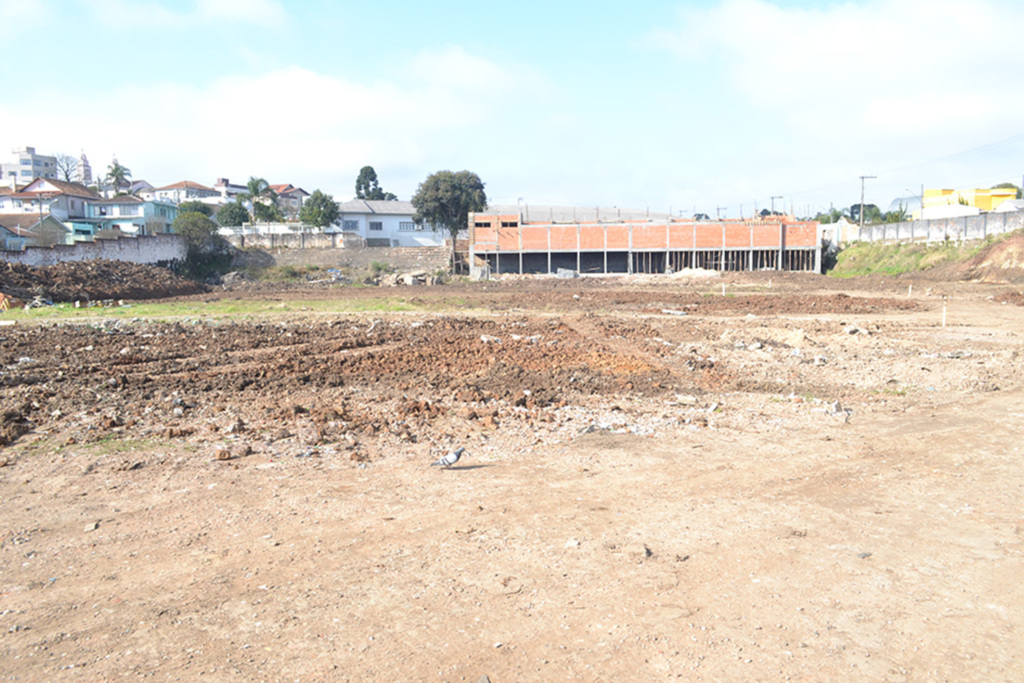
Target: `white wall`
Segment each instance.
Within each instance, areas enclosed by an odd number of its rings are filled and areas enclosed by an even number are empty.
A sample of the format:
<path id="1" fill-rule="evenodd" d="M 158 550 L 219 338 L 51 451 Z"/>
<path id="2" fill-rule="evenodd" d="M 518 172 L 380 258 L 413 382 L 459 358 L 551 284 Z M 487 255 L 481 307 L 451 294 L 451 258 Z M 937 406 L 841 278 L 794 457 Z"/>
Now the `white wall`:
<path id="1" fill-rule="evenodd" d="M 187 254 L 187 245 L 181 236 L 173 234 L 157 234 L 159 235 L 111 240 L 98 240 L 94 242 L 77 242 L 73 245 L 58 245 L 52 248 L 28 247 L 23 251 L 10 252 L 6 251 L 0 252 L 0 259 L 35 267 L 51 265 L 64 261 L 115 260 L 145 264 L 150 264 L 183 260 Z"/>
<path id="2" fill-rule="evenodd" d="M 390 241 L 390 246 L 411 247 L 428 247 L 445 246 L 445 234 L 441 232 L 434 232 L 429 225 L 416 226 L 414 223 L 411 230 L 403 229 L 403 224 L 413 224 L 412 215 L 395 215 L 361 214 L 342 214 L 338 225 L 344 227 L 344 221 L 357 221 L 357 227 L 356 234 L 365 239 L 386 239 Z M 380 230 L 370 230 L 370 222 L 378 222 L 382 225 Z"/>

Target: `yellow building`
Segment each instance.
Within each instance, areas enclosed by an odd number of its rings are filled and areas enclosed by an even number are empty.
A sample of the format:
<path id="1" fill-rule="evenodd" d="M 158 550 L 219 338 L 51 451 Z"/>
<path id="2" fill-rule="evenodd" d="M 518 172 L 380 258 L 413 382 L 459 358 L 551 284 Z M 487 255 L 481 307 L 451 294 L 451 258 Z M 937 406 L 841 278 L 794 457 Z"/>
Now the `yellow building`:
<path id="1" fill-rule="evenodd" d="M 993 211 L 1002 203 L 1016 198 L 1016 190 L 1012 188 L 994 188 L 992 189 L 967 189 L 963 190 L 941 189 L 928 189 L 924 190 L 923 205 L 925 210 L 938 207 L 962 205 L 974 207 L 980 211 Z"/>

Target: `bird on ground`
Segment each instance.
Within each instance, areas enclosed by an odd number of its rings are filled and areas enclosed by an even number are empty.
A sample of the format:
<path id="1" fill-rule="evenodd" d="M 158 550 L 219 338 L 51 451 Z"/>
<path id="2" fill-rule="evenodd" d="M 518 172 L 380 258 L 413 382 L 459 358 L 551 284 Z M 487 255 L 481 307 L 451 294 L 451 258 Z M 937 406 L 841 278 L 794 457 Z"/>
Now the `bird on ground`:
<path id="1" fill-rule="evenodd" d="M 464 447 L 460 447 L 430 464 L 433 466 L 442 466 L 446 468 L 451 468 L 451 466 L 458 462 L 458 461 L 466 449 Z"/>

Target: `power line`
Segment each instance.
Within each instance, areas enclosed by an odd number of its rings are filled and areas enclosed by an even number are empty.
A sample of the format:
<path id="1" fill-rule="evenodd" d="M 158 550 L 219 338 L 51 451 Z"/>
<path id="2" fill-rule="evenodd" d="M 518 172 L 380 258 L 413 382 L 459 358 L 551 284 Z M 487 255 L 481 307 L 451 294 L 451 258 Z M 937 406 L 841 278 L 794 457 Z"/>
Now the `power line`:
<path id="1" fill-rule="evenodd" d="M 1024 131 L 1008 137 L 935 158 L 901 166 L 885 169 L 879 172 L 884 176 L 938 163 L 960 159 L 1008 145 L 1024 141 Z M 785 196 L 795 197 L 824 191 L 848 185 L 849 180 L 842 180 L 812 188 L 794 192 L 786 193 Z M 1005 177 L 1015 177 L 1016 171 L 1009 173 Z M 723 208 L 734 208 L 742 205 L 738 204 Z"/>

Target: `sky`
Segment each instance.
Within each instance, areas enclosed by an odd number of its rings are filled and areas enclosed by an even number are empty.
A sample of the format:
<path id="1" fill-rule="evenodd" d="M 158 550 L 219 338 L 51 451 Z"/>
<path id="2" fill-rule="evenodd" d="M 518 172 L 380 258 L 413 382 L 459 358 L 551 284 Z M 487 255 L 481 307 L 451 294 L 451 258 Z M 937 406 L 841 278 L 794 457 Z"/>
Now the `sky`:
<path id="1" fill-rule="evenodd" d="M 482 177 L 490 203 L 616 207 L 736 218 L 773 205 L 803 215 L 859 202 L 863 175 L 866 201 L 886 209 L 893 199 L 929 188 L 971 188 L 1024 180 L 1024 51 L 1017 46 L 1024 31 L 1024 4 L 1016 0 L 851 0 L 843 3 L 784 0 L 649 0 L 627 4 L 569 0 L 377 2 L 244 0 L 0 0 L 0 38 L 8 73 L 0 103 L 0 152 L 31 145 L 41 154 L 87 154 L 95 172 L 104 172 L 113 157 L 156 187 L 188 179 L 211 186 L 221 176 L 243 185 L 251 175 L 351 199 L 360 167 L 374 166 L 382 188 L 409 200 L 425 177 L 438 170 L 470 170 Z"/>

